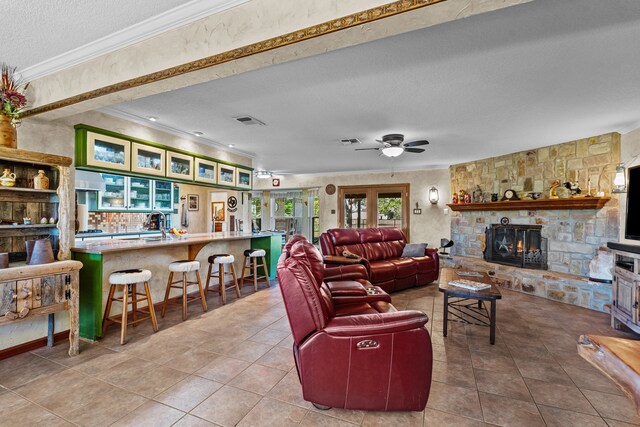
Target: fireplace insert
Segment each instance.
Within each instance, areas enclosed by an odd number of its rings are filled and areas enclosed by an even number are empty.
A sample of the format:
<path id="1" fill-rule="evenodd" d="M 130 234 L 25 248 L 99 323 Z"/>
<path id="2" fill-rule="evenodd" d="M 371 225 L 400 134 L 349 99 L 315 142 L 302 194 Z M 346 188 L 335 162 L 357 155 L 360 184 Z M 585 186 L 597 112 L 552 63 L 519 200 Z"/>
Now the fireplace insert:
<path id="1" fill-rule="evenodd" d="M 513 224 L 507 225 L 493 224 L 485 230 L 486 240 L 486 248 L 484 254 L 484 259 L 489 262 L 492 262 L 524 268 L 539 269 L 547 270 L 547 239 L 541 236 L 542 225 L 517 225 Z"/>

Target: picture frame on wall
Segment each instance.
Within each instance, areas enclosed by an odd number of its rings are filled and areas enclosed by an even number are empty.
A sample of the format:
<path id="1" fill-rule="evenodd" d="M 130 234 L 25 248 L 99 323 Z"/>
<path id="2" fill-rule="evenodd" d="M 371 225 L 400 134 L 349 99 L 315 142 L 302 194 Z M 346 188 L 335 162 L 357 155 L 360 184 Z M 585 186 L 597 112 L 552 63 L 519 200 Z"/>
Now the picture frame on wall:
<path id="1" fill-rule="evenodd" d="M 188 210 L 191 211 L 198 211 L 199 209 L 199 195 L 193 194 L 189 194 L 187 199 L 188 205 Z"/>
<path id="2" fill-rule="evenodd" d="M 252 189 L 252 171 L 238 168 L 236 168 L 236 186 L 245 189 Z"/>
<path id="3" fill-rule="evenodd" d="M 211 204 L 212 210 L 211 208 L 212 220 L 214 222 L 224 222 L 225 220 L 225 202 L 212 202 Z"/>
<path id="4" fill-rule="evenodd" d="M 218 184 L 223 185 L 232 186 L 236 186 L 236 167 L 230 166 L 223 164 L 218 164 Z"/>

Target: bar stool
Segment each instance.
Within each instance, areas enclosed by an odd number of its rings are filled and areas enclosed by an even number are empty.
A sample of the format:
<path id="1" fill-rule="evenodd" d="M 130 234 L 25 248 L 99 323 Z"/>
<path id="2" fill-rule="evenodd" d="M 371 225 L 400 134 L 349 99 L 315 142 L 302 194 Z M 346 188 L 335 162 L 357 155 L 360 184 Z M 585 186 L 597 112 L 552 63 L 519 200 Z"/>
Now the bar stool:
<path id="1" fill-rule="evenodd" d="M 210 289 L 210 278 L 218 278 L 218 283 L 219 287 L 218 292 L 222 298 L 222 303 L 226 305 L 226 290 L 228 289 L 235 288 L 236 294 L 239 299 L 240 295 L 240 292 L 235 271 L 234 264 L 235 259 L 233 255 L 227 254 L 216 254 L 208 257 L 209 266 L 206 287 L 208 292 Z M 233 276 L 233 283 L 227 287 L 225 284 L 225 277 L 229 275 Z M 225 265 L 229 265 L 230 272 L 225 272 Z M 217 275 L 213 270 L 214 265 L 218 266 Z"/>
<path id="2" fill-rule="evenodd" d="M 187 303 L 196 299 L 201 299 L 203 312 L 207 312 L 206 298 L 203 290 L 199 273 L 200 264 L 198 261 L 188 260 L 172 262 L 169 266 L 169 270 L 170 272 L 168 280 L 162 308 L 161 317 L 165 316 L 166 309 L 171 288 L 182 289 L 182 317 L 183 321 L 186 320 L 187 314 Z M 197 283 L 199 291 L 199 297 L 188 297 L 187 290 L 187 286 Z M 187 281 L 187 274 L 190 272 L 195 272 L 196 277 L 196 281 Z M 181 278 L 173 282 L 174 273 L 182 273 L 182 278 Z M 181 283 L 181 285 L 175 286 L 176 283 Z"/>
<path id="3" fill-rule="evenodd" d="M 109 322 L 121 323 L 121 345 L 125 343 L 127 327 L 129 325 L 134 325 L 144 320 L 151 319 L 154 332 L 158 332 L 157 323 L 148 283 L 152 275 L 149 270 L 139 269 L 132 269 L 113 272 L 109 277 L 110 289 L 106 307 L 102 323 L 102 335 L 104 336 Z M 118 301 L 122 303 L 122 312 L 121 319 L 109 317 L 113 301 Z M 137 304 L 142 301 L 147 301 L 147 307 L 146 311 L 137 309 Z M 138 293 L 136 289 L 136 283 L 144 283 L 145 293 Z M 132 304 L 132 321 L 128 323 L 128 305 Z M 148 313 L 149 317 L 137 318 L 138 312 Z M 123 291 L 122 297 L 114 297 L 116 291 Z"/>
<path id="4" fill-rule="evenodd" d="M 255 291 L 258 291 L 258 279 L 265 279 L 268 288 L 270 285 L 269 278 L 265 256 L 267 252 L 263 249 L 248 249 L 244 251 L 244 257 L 242 273 L 240 281 L 240 287 L 244 286 L 244 279 L 247 278 L 247 279 L 251 278 L 253 281 Z M 264 275 L 262 276 L 258 276 L 258 267 L 262 267 Z M 250 275 L 245 276 L 246 269 L 249 269 Z M 261 258 L 262 264 L 258 264 L 258 258 Z"/>

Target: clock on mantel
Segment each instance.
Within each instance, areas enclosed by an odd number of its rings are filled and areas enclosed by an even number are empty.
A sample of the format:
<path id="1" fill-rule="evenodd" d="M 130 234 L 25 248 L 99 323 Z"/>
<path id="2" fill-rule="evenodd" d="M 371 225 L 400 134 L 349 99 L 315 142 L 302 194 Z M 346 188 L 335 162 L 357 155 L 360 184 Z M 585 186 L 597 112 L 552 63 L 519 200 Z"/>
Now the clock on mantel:
<path id="1" fill-rule="evenodd" d="M 556 199 L 518 200 L 510 200 L 482 203 L 468 203 L 448 204 L 447 206 L 453 211 L 487 211 L 510 210 L 557 210 L 580 209 L 601 209 L 610 199 L 610 197 L 572 197 L 574 198 Z"/>

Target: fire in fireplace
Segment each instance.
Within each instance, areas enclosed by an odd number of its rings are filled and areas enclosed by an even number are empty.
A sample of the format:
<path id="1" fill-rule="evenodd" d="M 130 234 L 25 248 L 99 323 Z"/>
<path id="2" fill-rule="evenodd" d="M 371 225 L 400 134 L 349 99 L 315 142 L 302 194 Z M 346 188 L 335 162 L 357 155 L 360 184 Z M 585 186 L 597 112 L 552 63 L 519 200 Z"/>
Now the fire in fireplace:
<path id="1" fill-rule="evenodd" d="M 547 239 L 541 236 L 542 225 L 509 225 L 493 224 L 485 230 L 486 240 L 486 246 L 484 257 L 486 261 L 525 268 L 540 269 L 547 269 Z"/>

